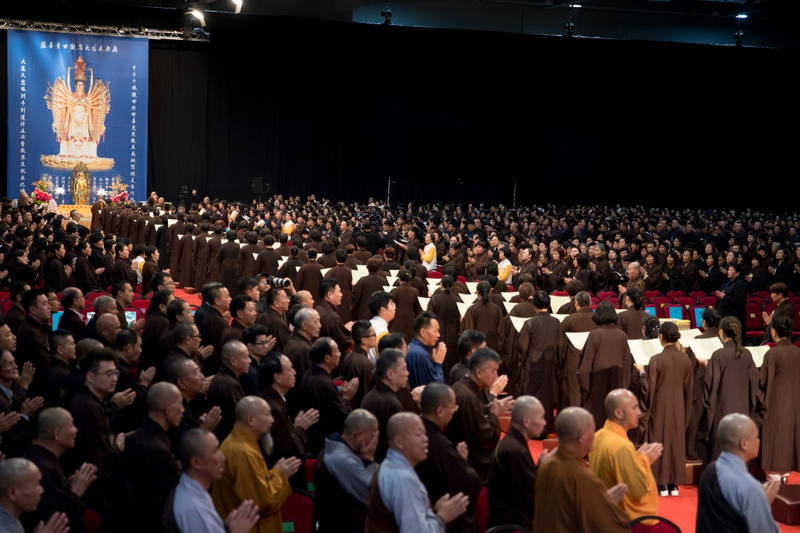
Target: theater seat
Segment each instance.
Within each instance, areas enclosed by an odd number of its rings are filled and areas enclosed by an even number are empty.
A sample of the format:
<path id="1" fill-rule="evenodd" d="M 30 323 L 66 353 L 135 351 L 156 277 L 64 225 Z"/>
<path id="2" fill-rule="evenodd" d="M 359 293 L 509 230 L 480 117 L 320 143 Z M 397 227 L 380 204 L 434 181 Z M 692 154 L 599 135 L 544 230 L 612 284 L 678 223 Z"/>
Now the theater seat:
<path id="1" fill-rule="evenodd" d="M 631 531 L 633 533 L 680 533 L 681 529 L 676 524 L 665 518 L 653 515 L 646 515 L 637 518 L 630 523 Z M 653 523 L 645 524 L 641 522 L 651 522 Z"/>
<path id="2" fill-rule="evenodd" d="M 281 515 L 283 523 L 283 531 L 298 533 L 312 533 L 315 531 L 314 508 L 314 497 L 310 493 L 294 488 L 293 492 L 281 507 Z"/>

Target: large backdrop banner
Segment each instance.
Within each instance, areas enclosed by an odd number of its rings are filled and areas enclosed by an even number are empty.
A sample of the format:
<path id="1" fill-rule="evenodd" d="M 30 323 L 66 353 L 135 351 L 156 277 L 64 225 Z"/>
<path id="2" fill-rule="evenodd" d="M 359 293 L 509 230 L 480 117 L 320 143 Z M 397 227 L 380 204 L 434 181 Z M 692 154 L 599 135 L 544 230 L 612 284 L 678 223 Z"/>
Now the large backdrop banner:
<path id="1" fill-rule="evenodd" d="M 35 200 L 47 199 L 48 193 L 60 204 L 90 205 L 104 190 L 107 197 L 117 197 L 125 190 L 130 200 L 143 200 L 146 194 L 148 75 L 148 43 L 146 39 L 45 32 L 9 30 L 8 35 L 8 196 L 15 199 L 23 190 Z"/>

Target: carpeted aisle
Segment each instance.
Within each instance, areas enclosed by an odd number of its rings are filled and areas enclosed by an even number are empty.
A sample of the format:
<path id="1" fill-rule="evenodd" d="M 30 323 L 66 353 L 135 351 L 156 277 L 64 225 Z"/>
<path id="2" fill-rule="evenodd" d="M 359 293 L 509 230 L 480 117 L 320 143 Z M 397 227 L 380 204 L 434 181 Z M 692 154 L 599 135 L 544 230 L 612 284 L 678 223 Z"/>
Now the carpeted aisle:
<path id="1" fill-rule="evenodd" d="M 680 497 L 659 497 L 659 515 L 671 520 L 681 528 L 682 533 L 694 533 L 697 508 L 697 486 L 681 485 L 679 489 Z M 534 440 L 529 442 L 529 447 L 536 462 L 543 449 L 543 441 Z M 800 533 L 800 525 L 787 525 L 779 523 L 781 533 Z M 795 472 L 790 475 L 789 484 L 800 484 L 800 474 Z"/>

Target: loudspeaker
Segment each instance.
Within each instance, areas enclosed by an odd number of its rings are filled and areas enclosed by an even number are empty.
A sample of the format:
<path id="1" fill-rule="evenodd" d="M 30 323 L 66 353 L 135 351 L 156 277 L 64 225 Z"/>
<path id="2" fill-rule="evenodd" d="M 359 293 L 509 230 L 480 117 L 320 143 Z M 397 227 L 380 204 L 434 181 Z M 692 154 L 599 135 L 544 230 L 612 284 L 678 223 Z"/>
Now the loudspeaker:
<path id="1" fill-rule="evenodd" d="M 264 194 L 263 186 L 264 182 L 264 177 L 253 177 L 252 180 L 252 186 L 251 184 L 253 194 Z"/>

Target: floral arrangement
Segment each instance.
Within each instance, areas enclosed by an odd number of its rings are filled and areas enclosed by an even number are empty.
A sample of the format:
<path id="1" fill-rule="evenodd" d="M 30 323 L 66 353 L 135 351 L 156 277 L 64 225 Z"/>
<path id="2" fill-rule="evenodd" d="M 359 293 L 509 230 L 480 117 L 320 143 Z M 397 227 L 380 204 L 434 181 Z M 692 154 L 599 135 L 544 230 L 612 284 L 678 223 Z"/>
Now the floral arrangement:
<path id="1" fill-rule="evenodd" d="M 112 204 L 120 204 L 126 202 L 129 197 L 127 190 L 127 185 L 122 180 L 120 175 L 115 175 L 112 182 L 109 187 L 110 198 L 109 199 Z"/>
<path id="2" fill-rule="evenodd" d="M 53 190 L 53 183 L 49 175 L 43 174 L 40 179 L 33 183 L 34 189 L 32 193 L 32 197 L 33 199 L 39 207 L 49 203 L 53 196 L 52 192 Z"/>

